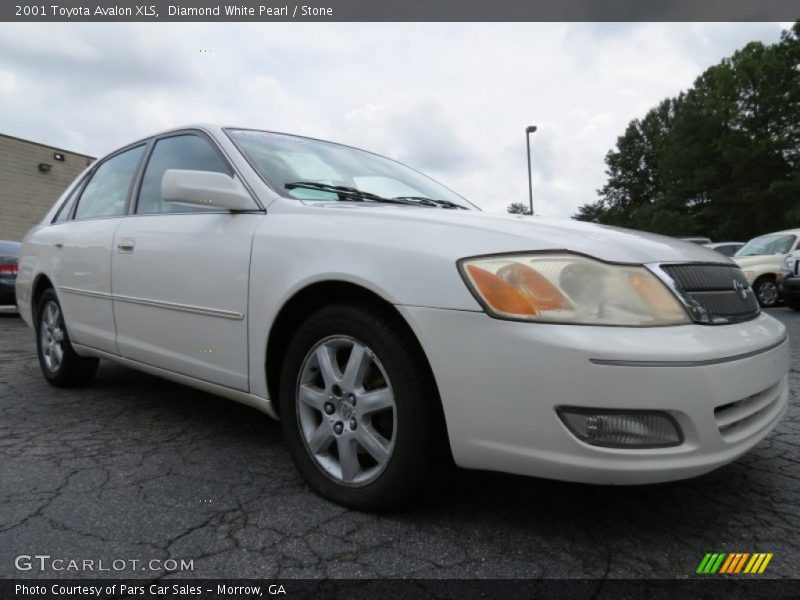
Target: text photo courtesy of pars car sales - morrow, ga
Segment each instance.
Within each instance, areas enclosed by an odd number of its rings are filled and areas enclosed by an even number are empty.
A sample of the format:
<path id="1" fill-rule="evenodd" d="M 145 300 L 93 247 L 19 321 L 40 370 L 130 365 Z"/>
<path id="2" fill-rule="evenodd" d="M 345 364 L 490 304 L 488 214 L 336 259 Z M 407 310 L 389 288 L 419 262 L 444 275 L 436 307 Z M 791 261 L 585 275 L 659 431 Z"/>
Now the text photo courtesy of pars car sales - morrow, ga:
<path id="1" fill-rule="evenodd" d="M 109 598 L 602 598 L 794 598 L 800 569 L 800 11 L 782 0 L 731 3 L 668 1 L 656 6 L 587 2 L 381 2 L 338 0 L 315 4 L 120 2 L 0 5 L 0 599 Z"/>

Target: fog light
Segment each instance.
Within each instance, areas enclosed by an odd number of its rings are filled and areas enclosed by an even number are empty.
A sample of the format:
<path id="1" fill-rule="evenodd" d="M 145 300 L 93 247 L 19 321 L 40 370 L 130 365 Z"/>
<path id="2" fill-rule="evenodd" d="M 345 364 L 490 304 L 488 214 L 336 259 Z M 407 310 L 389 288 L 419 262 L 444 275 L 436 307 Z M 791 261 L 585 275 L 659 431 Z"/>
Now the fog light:
<path id="1" fill-rule="evenodd" d="M 571 433 L 585 443 L 597 446 L 619 448 L 654 448 L 680 445 L 684 439 L 675 418 L 667 413 L 656 411 L 631 411 L 607 409 L 602 410 L 565 407 L 557 409 L 558 414 Z"/>

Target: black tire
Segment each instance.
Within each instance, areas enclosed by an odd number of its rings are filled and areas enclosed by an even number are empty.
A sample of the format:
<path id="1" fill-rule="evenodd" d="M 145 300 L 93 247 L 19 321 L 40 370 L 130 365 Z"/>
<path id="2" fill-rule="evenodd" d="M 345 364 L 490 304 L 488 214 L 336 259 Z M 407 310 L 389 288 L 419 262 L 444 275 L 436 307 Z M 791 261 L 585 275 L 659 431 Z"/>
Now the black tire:
<path id="1" fill-rule="evenodd" d="M 779 305 L 779 294 L 777 284 L 774 276 L 765 275 L 758 278 L 752 286 L 759 304 L 763 308 L 771 308 Z"/>
<path id="2" fill-rule="evenodd" d="M 87 358 L 77 355 L 72 347 L 58 299 L 53 289 L 46 289 L 39 299 L 36 308 L 36 326 L 37 352 L 41 369 L 47 381 L 52 385 L 58 387 L 74 387 L 87 384 L 94 377 L 99 362 L 97 358 Z M 53 339 L 52 330 L 44 321 L 46 312 L 50 310 L 53 305 L 57 308 L 56 329 L 63 337 L 58 344 L 62 353 L 57 365 L 47 356 L 53 351 L 45 338 Z"/>
<path id="3" fill-rule="evenodd" d="M 337 304 L 323 308 L 309 317 L 297 330 L 287 349 L 281 375 L 279 400 L 283 432 L 290 452 L 299 471 L 312 489 L 327 499 L 351 508 L 376 511 L 396 509 L 407 504 L 431 482 L 431 477 L 447 465 L 446 458 L 448 446 L 439 397 L 429 366 L 414 336 L 396 316 L 378 308 Z M 394 403 L 394 419 L 392 427 L 393 450 L 376 478 L 361 485 L 348 484 L 327 473 L 312 453 L 302 431 L 297 400 L 301 371 L 314 350 L 327 340 L 339 339 L 343 336 L 359 342 L 368 348 L 379 361 L 388 381 Z"/>

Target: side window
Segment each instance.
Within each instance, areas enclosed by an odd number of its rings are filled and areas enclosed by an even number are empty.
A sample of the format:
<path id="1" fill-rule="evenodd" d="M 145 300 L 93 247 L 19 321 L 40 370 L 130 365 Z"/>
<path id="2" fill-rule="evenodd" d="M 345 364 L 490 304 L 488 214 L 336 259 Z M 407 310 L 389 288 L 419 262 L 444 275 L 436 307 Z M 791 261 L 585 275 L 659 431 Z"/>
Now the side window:
<path id="1" fill-rule="evenodd" d="M 176 169 L 218 172 L 232 175 L 232 171 L 218 153 L 207 140 L 196 135 L 188 134 L 161 139 L 157 142 L 151 154 L 141 183 L 136 214 L 149 214 L 191 212 L 214 210 L 210 208 L 186 206 L 164 202 L 161 193 L 161 186 L 164 173 L 170 169 Z"/>
<path id="2" fill-rule="evenodd" d="M 144 152 L 146 146 L 139 146 L 110 158 L 101 164 L 96 170 L 81 194 L 75 214 L 75 219 L 123 215 L 125 211 L 125 204 L 132 180 Z"/>
<path id="3" fill-rule="evenodd" d="M 82 187 L 82 181 L 75 188 L 67 199 L 63 203 L 57 212 L 52 222 L 55 223 L 60 223 L 66 221 L 69 217 L 73 207 Z"/>

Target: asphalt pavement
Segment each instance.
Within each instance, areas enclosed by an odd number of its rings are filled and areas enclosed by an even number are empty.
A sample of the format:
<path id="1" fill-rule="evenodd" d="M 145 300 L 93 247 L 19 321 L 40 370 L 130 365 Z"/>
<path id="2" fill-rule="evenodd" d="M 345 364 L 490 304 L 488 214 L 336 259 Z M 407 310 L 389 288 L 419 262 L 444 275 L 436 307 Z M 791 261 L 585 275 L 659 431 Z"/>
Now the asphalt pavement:
<path id="1" fill-rule="evenodd" d="M 32 332 L 15 315 L 0 315 L 0 577 L 156 577 L 190 559 L 193 570 L 175 571 L 169 576 L 281 578 L 296 577 L 493 577 L 506 578 L 691 577 L 706 552 L 772 552 L 773 558 L 764 576 L 797 578 L 800 553 L 800 315 L 782 307 L 769 312 L 786 324 L 792 336 L 793 361 L 790 406 L 783 423 L 751 452 L 730 465 L 694 480 L 642 487 L 600 487 L 459 470 L 446 488 L 420 498 L 418 506 L 396 514 L 376 515 L 347 510 L 318 497 L 305 486 L 289 458 L 278 424 L 255 410 L 104 361 L 92 386 L 71 391 L 50 387 L 40 373 Z M 70 561 L 94 560 L 90 570 L 70 570 Z M 19 559 L 42 554 L 50 559 Z"/>

